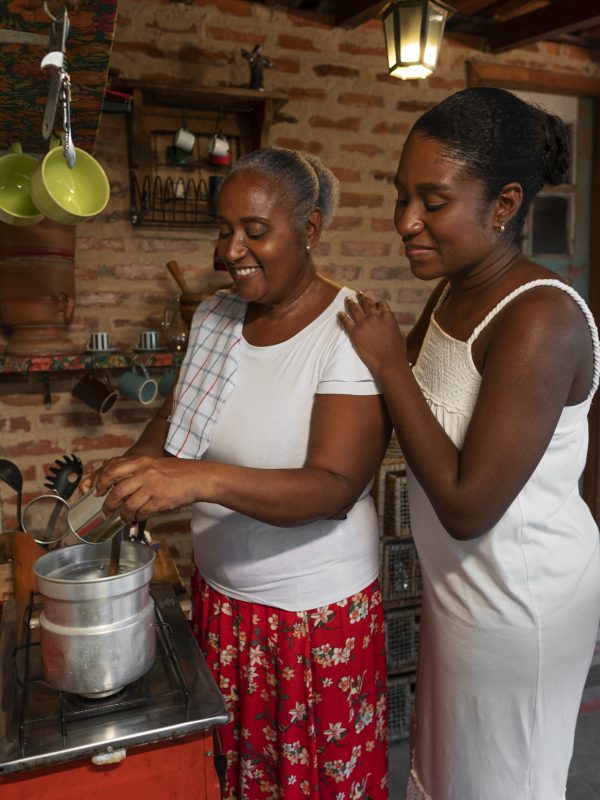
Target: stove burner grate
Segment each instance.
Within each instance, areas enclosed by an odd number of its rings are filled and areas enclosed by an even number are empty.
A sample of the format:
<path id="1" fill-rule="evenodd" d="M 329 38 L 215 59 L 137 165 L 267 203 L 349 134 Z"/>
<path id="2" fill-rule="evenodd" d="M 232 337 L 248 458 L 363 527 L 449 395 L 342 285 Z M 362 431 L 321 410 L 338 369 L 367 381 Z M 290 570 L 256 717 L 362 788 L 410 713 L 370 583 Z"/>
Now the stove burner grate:
<path id="1" fill-rule="evenodd" d="M 35 599 L 35 594 L 31 592 L 29 604 L 25 610 L 23 643 L 15 648 L 13 655 L 16 665 L 17 684 L 22 694 L 19 724 L 19 745 L 23 756 L 29 742 L 34 739 L 38 730 L 52 726 L 59 726 L 63 740 L 67 737 L 69 727 L 90 719 L 129 712 L 133 709 L 180 708 L 186 710 L 191 702 L 191 694 L 173 640 L 171 626 L 155 602 L 157 643 L 157 653 L 153 666 L 145 675 L 114 694 L 103 697 L 91 698 L 56 690 L 45 682 L 42 675 L 40 642 L 32 640 L 32 617 L 43 608 L 43 604 Z"/>

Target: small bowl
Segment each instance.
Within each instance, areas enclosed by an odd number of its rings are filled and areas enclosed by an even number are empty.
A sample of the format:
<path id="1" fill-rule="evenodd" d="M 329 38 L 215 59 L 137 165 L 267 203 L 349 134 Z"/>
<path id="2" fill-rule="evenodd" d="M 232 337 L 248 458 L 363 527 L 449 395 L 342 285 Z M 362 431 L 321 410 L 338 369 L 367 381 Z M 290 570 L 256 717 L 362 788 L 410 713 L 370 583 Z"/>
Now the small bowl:
<path id="1" fill-rule="evenodd" d="M 0 220 L 13 226 L 27 226 L 39 223 L 44 218 L 38 207 L 34 203 L 30 194 L 30 186 L 31 176 L 38 164 L 37 159 L 22 153 L 21 144 L 13 143 L 10 153 L 0 158 Z"/>
<path id="2" fill-rule="evenodd" d="M 46 217 L 64 225 L 71 225 L 86 221 L 100 213 L 108 203 L 110 192 L 109 181 L 101 165 L 87 152 L 79 148 L 75 148 L 76 162 L 73 168 L 69 168 L 64 158 L 62 146 L 54 145 L 37 166 L 31 176 L 31 195 L 35 204 Z"/>

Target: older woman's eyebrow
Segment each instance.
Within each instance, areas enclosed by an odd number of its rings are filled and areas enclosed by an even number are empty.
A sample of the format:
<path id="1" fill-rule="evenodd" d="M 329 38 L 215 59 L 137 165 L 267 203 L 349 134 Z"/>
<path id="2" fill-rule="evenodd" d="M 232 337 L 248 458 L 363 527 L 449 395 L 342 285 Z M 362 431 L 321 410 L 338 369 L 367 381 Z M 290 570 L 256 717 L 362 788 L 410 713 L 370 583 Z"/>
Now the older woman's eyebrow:
<path id="1" fill-rule="evenodd" d="M 269 219 L 257 216 L 250 216 L 246 217 L 243 217 L 239 220 L 244 224 L 253 223 L 257 223 L 266 225 L 270 225 Z M 224 223 L 229 224 L 229 221 L 226 217 L 218 216 L 215 218 L 218 223 Z"/>

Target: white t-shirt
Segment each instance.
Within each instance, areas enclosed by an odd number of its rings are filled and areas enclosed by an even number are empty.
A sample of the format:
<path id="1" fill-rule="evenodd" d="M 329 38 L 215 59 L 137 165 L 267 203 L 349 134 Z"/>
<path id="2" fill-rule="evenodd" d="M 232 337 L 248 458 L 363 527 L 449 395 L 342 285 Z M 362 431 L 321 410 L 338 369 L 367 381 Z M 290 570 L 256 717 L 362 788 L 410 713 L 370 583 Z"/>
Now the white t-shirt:
<path id="1" fill-rule="evenodd" d="M 375 509 L 367 485 L 345 520 L 322 520 L 298 527 L 282 528 L 266 524 L 216 504 L 195 503 L 192 521 L 194 557 L 201 574 L 213 588 L 231 597 L 294 611 L 307 610 L 341 600 L 369 585 L 378 575 L 378 529 Z M 302 467 L 306 457 L 312 408 L 315 394 L 378 395 L 378 390 L 371 375 L 354 350 L 337 317 L 351 291 L 343 288 L 327 309 L 309 325 L 286 342 L 258 348 L 241 339 L 234 390 L 225 403 L 214 426 L 205 459 L 249 467 L 270 469 Z"/>

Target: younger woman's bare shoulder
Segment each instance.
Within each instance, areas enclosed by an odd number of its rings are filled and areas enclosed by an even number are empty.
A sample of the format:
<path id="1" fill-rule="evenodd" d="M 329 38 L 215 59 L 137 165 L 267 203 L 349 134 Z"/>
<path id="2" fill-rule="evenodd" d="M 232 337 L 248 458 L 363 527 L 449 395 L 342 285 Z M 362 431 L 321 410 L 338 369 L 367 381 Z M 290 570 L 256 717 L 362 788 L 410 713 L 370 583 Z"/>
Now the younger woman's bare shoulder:
<path id="1" fill-rule="evenodd" d="M 485 358 L 492 356 L 493 352 L 510 354 L 511 370 L 516 370 L 519 363 L 526 373 L 531 370 L 533 364 L 546 364 L 546 369 L 559 369 L 563 375 L 571 375 L 572 383 L 567 403 L 579 402 L 587 396 L 593 376 L 593 345 L 588 322 L 580 306 L 571 294 L 555 285 L 540 285 L 523 292 L 506 305 L 490 327 Z"/>

